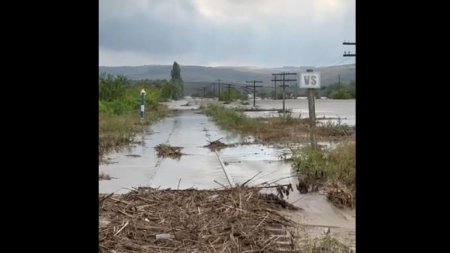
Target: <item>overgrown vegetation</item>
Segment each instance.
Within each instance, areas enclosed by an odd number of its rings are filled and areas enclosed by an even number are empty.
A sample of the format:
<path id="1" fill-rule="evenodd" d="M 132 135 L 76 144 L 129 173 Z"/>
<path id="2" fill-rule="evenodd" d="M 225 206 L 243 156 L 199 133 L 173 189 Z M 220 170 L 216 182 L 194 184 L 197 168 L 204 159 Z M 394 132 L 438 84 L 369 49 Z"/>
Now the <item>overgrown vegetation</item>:
<path id="1" fill-rule="evenodd" d="M 215 104 L 208 104 L 206 107 L 202 107 L 205 114 L 214 118 L 217 124 L 226 129 L 239 132 L 239 133 L 252 135 L 260 140 L 267 142 L 289 143 L 305 141 L 309 139 L 309 120 L 291 117 L 290 115 L 271 118 L 251 118 L 247 117 L 241 112 Z M 352 128 L 345 125 L 329 124 L 323 126 L 317 127 L 317 131 L 318 139 L 329 139 L 338 140 L 344 138 L 352 138 L 354 131 Z"/>
<path id="2" fill-rule="evenodd" d="M 327 134 L 333 136 L 341 136 L 350 135 L 355 131 L 354 127 L 351 127 L 345 124 L 342 124 L 340 119 L 337 120 L 339 121 L 327 121 L 317 127 L 319 134 L 324 131 L 326 135 Z"/>
<path id="3" fill-rule="evenodd" d="M 340 144 L 334 149 L 330 150 L 322 149 L 314 149 L 310 146 L 303 147 L 294 154 L 293 161 L 293 165 L 299 174 L 299 183 L 298 187 L 301 192 L 317 191 L 319 186 L 326 185 L 330 186 L 329 199 L 339 207 L 346 206 L 353 207 L 356 187 L 355 186 L 356 167 L 355 142 L 345 142 Z"/>
<path id="4" fill-rule="evenodd" d="M 152 80 L 142 80 L 133 83 L 124 76 L 116 76 L 101 74 L 99 77 L 99 155 L 101 159 L 105 154 L 132 142 L 137 132 L 141 131 L 140 125 L 147 125 L 159 119 L 167 114 L 167 109 L 158 103 L 176 97 L 176 90 L 172 82 L 168 82 L 164 80 L 150 81 Z M 141 123 L 139 114 L 140 108 L 140 93 L 141 89 L 145 89 L 146 93 L 145 100 L 145 120 Z"/>
<path id="5" fill-rule="evenodd" d="M 226 129 L 233 130 L 238 130 L 245 131 L 251 128 L 257 128 L 257 123 L 255 119 L 247 118 L 243 113 L 230 109 L 226 108 L 222 106 L 213 104 L 210 104 L 203 108 L 206 115 L 213 117 L 218 124 Z"/>
<path id="6" fill-rule="evenodd" d="M 219 97 L 220 102 L 221 101 L 225 101 L 229 102 L 231 101 L 240 100 L 244 101 L 248 100 L 248 96 L 244 93 L 234 88 L 230 88 L 229 92 L 225 88 L 221 93 Z"/>
<path id="7" fill-rule="evenodd" d="M 166 107 L 162 105 L 156 105 L 145 109 L 145 120 L 141 123 L 137 109 L 132 111 L 118 115 L 113 113 L 99 112 L 99 157 L 101 158 L 106 154 L 114 150 L 118 150 L 123 146 L 132 143 L 136 134 L 143 131 L 142 126 L 150 124 L 167 115 L 168 111 Z"/>
<path id="8" fill-rule="evenodd" d="M 353 80 L 350 84 L 342 83 L 336 83 L 331 85 L 327 87 L 326 91 L 327 97 L 334 99 L 352 99 L 356 98 L 355 86 L 355 82 Z"/>
<path id="9" fill-rule="evenodd" d="M 330 189 L 328 198 L 339 207 L 344 206 L 353 207 L 354 203 L 355 189 L 355 154 L 354 129 L 348 126 L 337 123 L 329 123 L 317 127 L 317 140 L 328 140 L 343 141 L 334 150 L 320 149 L 313 149 L 309 145 L 295 152 L 293 158 L 293 165 L 299 173 L 299 185 L 297 185 L 298 190 L 303 193 L 310 191 L 317 191 L 321 185 L 328 185 Z M 248 118 L 243 113 L 214 104 L 210 104 L 202 109 L 208 116 L 212 116 L 218 124 L 226 129 L 236 131 L 242 134 L 249 134 L 262 141 L 270 143 L 298 143 L 309 141 L 309 119 L 304 119 L 294 118 L 289 115 L 285 117 L 265 118 Z"/>

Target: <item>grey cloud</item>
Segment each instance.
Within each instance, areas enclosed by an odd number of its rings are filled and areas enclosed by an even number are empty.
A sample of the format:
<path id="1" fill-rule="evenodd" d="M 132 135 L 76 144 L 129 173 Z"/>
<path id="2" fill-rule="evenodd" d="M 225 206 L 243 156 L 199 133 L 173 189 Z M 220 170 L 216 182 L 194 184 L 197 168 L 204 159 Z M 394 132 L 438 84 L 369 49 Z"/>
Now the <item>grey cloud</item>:
<path id="1" fill-rule="evenodd" d="M 178 1 L 183 6 L 178 6 L 176 12 L 181 15 L 174 15 L 169 12 L 161 13 L 161 10 L 168 10 L 170 6 L 165 6 L 164 2 L 158 1 L 155 7 L 142 11 L 135 11 L 133 15 L 114 18 L 108 18 L 100 19 L 99 41 L 102 48 L 115 51 L 132 51 L 164 58 L 166 54 L 170 61 L 174 55 L 190 54 L 195 55 L 198 61 L 206 65 L 210 62 L 219 62 L 223 59 L 238 62 L 254 62 L 263 65 L 313 65 L 327 62 L 326 58 L 334 57 L 333 60 L 345 50 L 353 50 L 341 47 L 343 39 L 351 40 L 355 38 L 354 31 L 354 10 L 347 10 L 347 14 L 342 20 L 329 20 L 321 24 L 301 23 L 270 17 L 241 25 L 212 22 L 200 15 L 189 1 Z"/>

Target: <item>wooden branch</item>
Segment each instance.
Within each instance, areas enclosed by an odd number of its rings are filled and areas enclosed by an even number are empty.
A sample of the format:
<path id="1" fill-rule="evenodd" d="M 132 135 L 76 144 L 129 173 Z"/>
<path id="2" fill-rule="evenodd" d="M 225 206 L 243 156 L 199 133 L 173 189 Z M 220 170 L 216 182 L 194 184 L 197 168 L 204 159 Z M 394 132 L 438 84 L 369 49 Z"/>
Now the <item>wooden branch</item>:
<path id="1" fill-rule="evenodd" d="M 212 181 L 218 184 L 224 188 L 227 189 L 227 187 L 215 180 Z"/>
<path id="2" fill-rule="evenodd" d="M 129 221 L 128 221 L 113 235 L 116 236 L 129 224 Z"/>
<path id="3" fill-rule="evenodd" d="M 286 187 L 292 184 L 282 184 L 284 185 L 280 185 L 266 186 L 256 186 L 255 188 L 263 189 L 264 188 L 273 188 L 282 187 L 286 186 Z"/>
<path id="4" fill-rule="evenodd" d="M 101 203 L 106 199 L 112 196 L 114 193 L 110 193 L 112 194 L 107 194 L 109 195 L 105 196 L 101 199 L 100 198 L 99 205 Z"/>
<path id="5" fill-rule="evenodd" d="M 127 202 L 119 199 L 113 198 L 111 196 L 111 199 L 117 202 L 120 202 L 125 204 L 128 205 L 131 203 L 129 202 Z"/>
<path id="6" fill-rule="evenodd" d="M 246 184 L 256 177 L 258 175 L 263 172 L 261 171 L 259 172 L 251 178 L 244 182 L 241 186 L 242 187 L 246 185 L 244 184 Z"/>
<path id="7" fill-rule="evenodd" d="M 129 217 L 133 218 L 133 216 L 121 210 L 118 210 L 119 212 Z"/>

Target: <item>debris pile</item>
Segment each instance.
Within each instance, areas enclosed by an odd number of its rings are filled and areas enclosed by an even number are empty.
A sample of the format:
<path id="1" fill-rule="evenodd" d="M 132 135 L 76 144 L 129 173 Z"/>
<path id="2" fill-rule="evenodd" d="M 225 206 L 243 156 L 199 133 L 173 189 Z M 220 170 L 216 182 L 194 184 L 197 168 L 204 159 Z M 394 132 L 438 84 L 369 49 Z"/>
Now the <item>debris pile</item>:
<path id="1" fill-rule="evenodd" d="M 141 157 L 141 155 L 133 154 L 128 154 L 126 156 L 128 157 L 132 157 L 136 158 Z"/>
<path id="2" fill-rule="evenodd" d="M 336 207 L 341 208 L 347 207 L 354 208 L 355 203 L 355 199 L 353 195 L 350 192 L 336 186 L 328 190 L 327 197 Z"/>
<path id="3" fill-rule="evenodd" d="M 221 139 L 210 142 L 208 140 L 209 144 L 204 146 L 204 147 L 208 147 L 211 151 L 220 150 L 228 146 L 228 145 L 225 144 L 220 141 L 220 140 Z"/>
<path id="4" fill-rule="evenodd" d="M 102 172 L 102 173 L 99 174 L 99 180 L 111 180 L 111 177 L 109 175 Z"/>
<path id="5" fill-rule="evenodd" d="M 236 187 L 223 190 L 197 190 L 193 189 L 183 190 L 160 190 L 152 188 L 139 188 L 123 195 L 100 195 L 99 204 L 100 219 L 99 232 L 99 240 L 100 252 L 267 252 L 277 252 L 282 251 L 297 252 L 294 247 L 292 234 L 287 231 L 294 223 L 276 212 L 282 208 L 284 202 L 274 195 L 268 195 L 260 193 L 258 188 Z M 270 229 L 275 227 L 282 227 L 286 229 L 285 235 L 276 234 Z"/>
<path id="6" fill-rule="evenodd" d="M 155 147 L 158 157 L 163 157 L 163 158 L 167 157 L 179 159 L 183 153 L 181 153 L 181 151 L 182 147 L 178 147 L 172 146 L 165 144 L 159 144 L 159 145 Z"/>
<path id="7" fill-rule="evenodd" d="M 290 192 L 293 191 L 292 185 L 290 184 L 286 185 L 281 185 L 277 187 L 276 186 L 277 196 L 282 199 L 283 199 L 285 195 L 286 196 L 288 197 Z"/>

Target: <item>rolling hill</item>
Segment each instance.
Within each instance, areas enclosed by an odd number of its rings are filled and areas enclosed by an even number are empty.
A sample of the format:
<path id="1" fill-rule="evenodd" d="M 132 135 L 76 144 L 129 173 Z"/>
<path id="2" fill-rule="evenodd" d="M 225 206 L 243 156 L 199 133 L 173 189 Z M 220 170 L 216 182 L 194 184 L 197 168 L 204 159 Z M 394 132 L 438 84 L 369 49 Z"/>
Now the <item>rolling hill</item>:
<path id="1" fill-rule="evenodd" d="M 217 79 L 220 79 L 222 83 L 232 83 L 240 87 L 245 86 L 245 81 L 250 80 L 262 80 L 263 88 L 258 89 L 258 93 L 263 92 L 268 93 L 274 89 L 274 85 L 272 81 L 272 73 L 291 72 L 303 73 L 309 68 L 314 69 L 314 72 L 321 72 L 321 86 L 326 86 L 338 82 L 338 74 L 342 83 L 346 83 L 355 80 L 355 76 L 356 68 L 355 64 L 348 64 L 342 65 L 322 67 L 306 67 L 308 66 L 296 67 L 264 68 L 246 67 L 224 67 L 186 66 L 181 65 L 181 73 L 185 86 L 185 94 L 190 95 L 196 93 L 202 93 L 203 87 L 207 87 L 212 88 L 212 83 L 217 83 Z M 115 75 L 123 75 L 132 80 L 153 79 L 164 79 L 169 80 L 172 65 L 145 65 L 143 66 L 129 66 L 113 67 L 99 66 L 99 73 L 105 73 Z M 295 87 L 295 82 L 286 90 L 294 92 L 297 95 L 301 95 Z"/>

